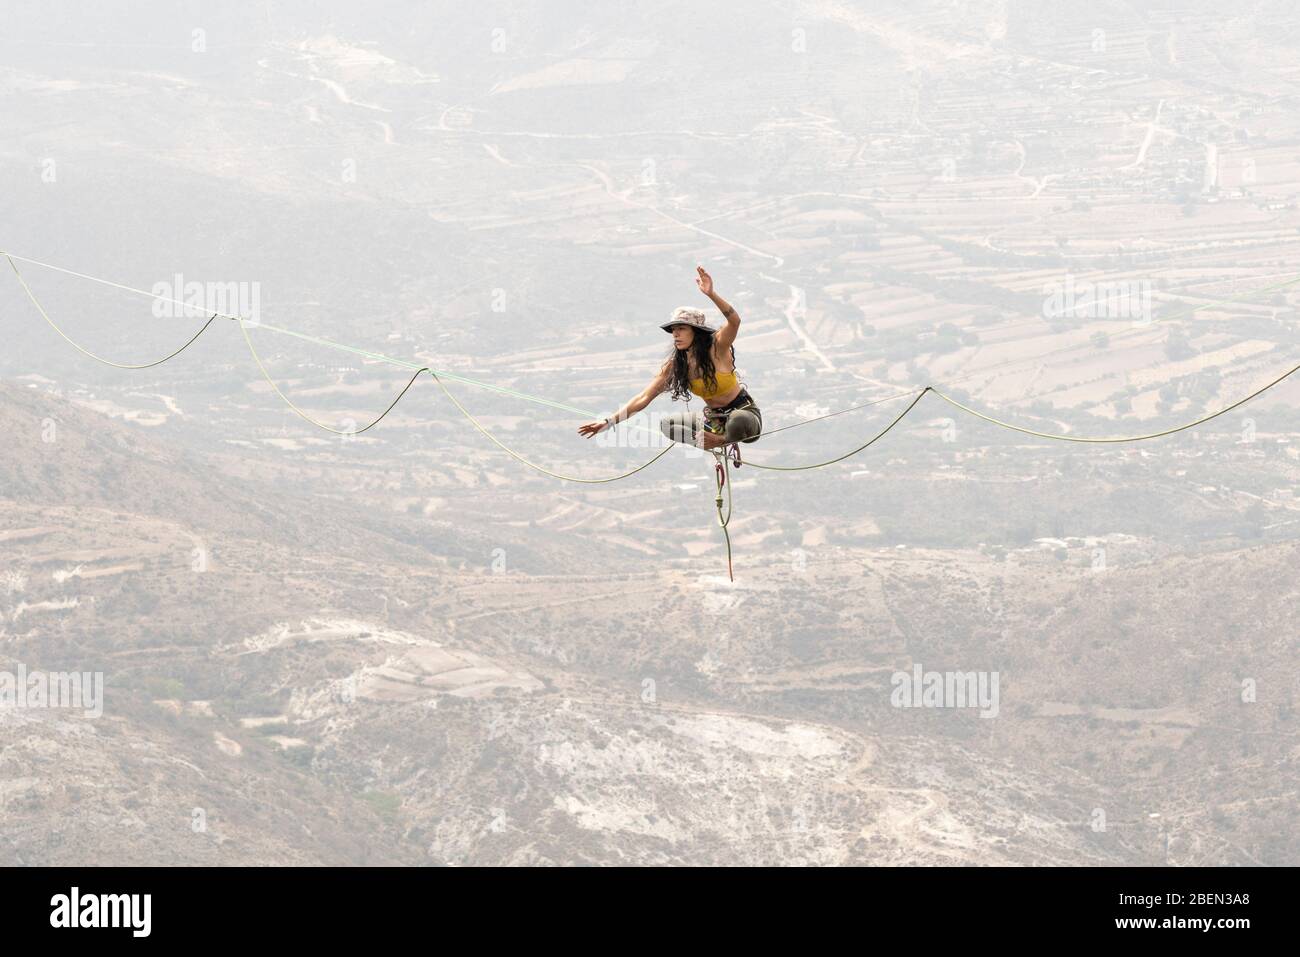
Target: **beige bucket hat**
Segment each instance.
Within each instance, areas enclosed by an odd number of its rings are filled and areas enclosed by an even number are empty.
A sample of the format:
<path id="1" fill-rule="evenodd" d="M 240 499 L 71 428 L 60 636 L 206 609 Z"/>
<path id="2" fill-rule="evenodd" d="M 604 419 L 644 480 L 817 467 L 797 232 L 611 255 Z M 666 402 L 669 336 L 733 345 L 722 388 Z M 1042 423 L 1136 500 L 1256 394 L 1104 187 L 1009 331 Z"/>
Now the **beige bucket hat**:
<path id="1" fill-rule="evenodd" d="M 673 326 L 681 324 L 686 325 L 711 333 L 716 333 L 716 328 L 709 323 L 704 312 L 698 309 L 687 307 L 678 307 L 674 312 L 671 319 L 660 327 L 666 331 L 671 332 Z"/>

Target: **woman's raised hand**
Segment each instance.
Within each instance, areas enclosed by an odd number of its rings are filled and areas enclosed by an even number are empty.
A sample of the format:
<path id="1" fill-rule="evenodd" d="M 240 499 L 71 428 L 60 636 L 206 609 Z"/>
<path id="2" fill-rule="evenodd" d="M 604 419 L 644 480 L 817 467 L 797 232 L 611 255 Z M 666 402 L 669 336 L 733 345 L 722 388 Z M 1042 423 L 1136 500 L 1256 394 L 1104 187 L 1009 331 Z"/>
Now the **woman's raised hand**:
<path id="1" fill-rule="evenodd" d="M 712 296 L 713 292 L 713 281 L 711 277 L 702 266 L 697 265 L 697 276 L 696 281 L 702 293 L 708 296 Z"/>
<path id="2" fill-rule="evenodd" d="M 606 422 L 602 421 L 592 421 L 580 426 L 578 430 L 583 436 L 589 438 L 605 430 L 606 426 Z"/>

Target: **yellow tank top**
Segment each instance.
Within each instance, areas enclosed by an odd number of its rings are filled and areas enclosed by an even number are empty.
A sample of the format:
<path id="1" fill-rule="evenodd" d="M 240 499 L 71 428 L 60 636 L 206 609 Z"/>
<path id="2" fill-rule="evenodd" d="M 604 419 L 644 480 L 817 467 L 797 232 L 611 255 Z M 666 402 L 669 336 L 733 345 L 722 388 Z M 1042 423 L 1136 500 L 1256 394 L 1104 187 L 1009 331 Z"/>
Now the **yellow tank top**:
<path id="1" fill-rule="evenodd" d="M 734 370 L 727 373 L 716 373 L 717 386 L 716 390 L 705 392 L 705 381 L 701 378 L 691 379 L 689 385 L 690 391 L 702 398 L 707 399 L 729 392 L 738 385 L 738 379 Z"/>

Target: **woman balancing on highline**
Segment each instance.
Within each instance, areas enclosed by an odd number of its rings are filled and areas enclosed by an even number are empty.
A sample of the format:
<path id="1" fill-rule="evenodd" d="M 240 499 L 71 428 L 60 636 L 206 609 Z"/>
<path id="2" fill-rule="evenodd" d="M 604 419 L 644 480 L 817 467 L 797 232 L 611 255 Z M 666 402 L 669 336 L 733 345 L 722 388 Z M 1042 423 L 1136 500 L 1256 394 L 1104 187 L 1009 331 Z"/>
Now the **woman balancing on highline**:
<path id="1" fill-rule="evenodd" d="M 673 348 L 656 376 L 643 391 L 603 421 L 588 422 L 578 429 L 583 436 L 591 437 L 645 409 L 661 392 L 670 391 L 673 399 L 688 400 L 691 392 L 703 399 L 706 408 L 699 412 L 685 411 L 663 417 L 660 428 L 672 441 L 688 443 L 713 452 L 734 443 L 757 441 L 762 429 L 761 412 L 737 377 L 734 344 L 741 320 L 732 306 L 714 292 L 712 279 L 703 268 L 698 266 L 697 286 L 712 300 L 727 321 L 719 330 L 712 327 L 701 310 L 680 306 L 661 327 L 673 336 Z"/>

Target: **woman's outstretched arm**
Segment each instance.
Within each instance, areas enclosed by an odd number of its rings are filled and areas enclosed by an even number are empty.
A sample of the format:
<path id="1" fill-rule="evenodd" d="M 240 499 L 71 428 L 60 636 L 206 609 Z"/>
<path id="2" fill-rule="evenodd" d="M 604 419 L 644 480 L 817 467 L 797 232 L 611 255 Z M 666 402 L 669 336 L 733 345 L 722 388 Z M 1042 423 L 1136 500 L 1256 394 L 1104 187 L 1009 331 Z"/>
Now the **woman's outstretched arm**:
<path id="1" fill-rule="evenodd" d="M 672 369 L 672 358 L 666 360 L 658 375 L 638 395 L 617 410 L 606 420 L 589 422 L 579 427 L 579 433 L 588 438 L 601 432 L 619 422 L 624 421 L 642 410 L 667 388 Z"/>
<path id="2" fill-rule="evenodd" d="M 715 348 L 720 352 L 733 345 L 739 329 L 740 319 L 734 308 L 715 292 L 712 279 L 702 266 L 697 266 L 697 284 L 703 293 L 710 298 L 721 312 L 727 323 L 715 334 Z"/>

